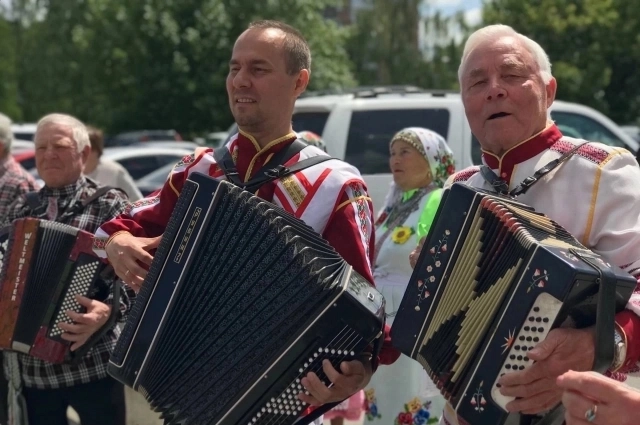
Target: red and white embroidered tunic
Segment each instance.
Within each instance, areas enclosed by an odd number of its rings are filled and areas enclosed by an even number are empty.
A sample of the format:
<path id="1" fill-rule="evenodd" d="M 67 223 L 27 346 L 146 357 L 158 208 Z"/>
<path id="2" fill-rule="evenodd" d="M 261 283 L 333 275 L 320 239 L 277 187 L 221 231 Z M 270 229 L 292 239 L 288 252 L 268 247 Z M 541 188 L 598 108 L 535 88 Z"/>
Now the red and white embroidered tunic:
<path id="1" fill-rule="evenodd" d="M 372 216 L 372 204 L 362 177 L 356 168 L 342 161 L 333 159 L 315 165 L 265 185 L 258 190 L 257 195 L 283 208 L 305 222 L 325 238 L 354 269 L 373 284 L 372 269 L 371 265 L 374 247 L 374 232 Z M 163 233 L 184 183 L 191 173 L 198 172 L 225 180 L 224 172 L 217 166 L 212 149 L 206 148 L 186 157 L 175 166 L 161 190 L 132 204 L 123 214 L 101 226 L 96 233 L 94 252 L 106 259 L 105 244 L 109 236 L 119 231 L 125 230 L 139 237 L 155 237 Z M 291 133 L 272 141 L 262 149 L 251 135 L 241 132 L 233 136 L 227 145 L 241 178 L 247 182 L 277 152 L 286 147 L 296 139 L 296 133 Z M 401 354 L 391 347 L 388 329 L 379 360 L 381 364 L 392 364 Z M 291 166 L 301 160 L 326 153 L 313 146 L 307 146 L 284 165 Z"/>
<path id="2" fill-rule="evenodd" d="M 640 277 L 640 168 L 634 156 L 624 149 L 597 143 L 589 143 L 579 148 L 576 154 L 534 184 L 525 194 L 518 196 L 518 200 L 555 220 L 584 245 L 636 277 Z M 500 158 L 488 152 L 483 152 L 483 161 L 499 176 L 508 183 L 511 190 L 539 169 L 585 141 L 563 136 L 555 125 L 551 125 L 540 133 L 510 149 Z M 625 310 L 617 314 L 616 323 L 625 335 L 627 343 L 627 355 L 623 365 L 618 371 L 610 371 L 606 374 L 640 389 L 640 287 L 639 283 Z M 493 190 L 479 172 L 479 167 L 470 167 L 452 176 L 447 183 L 463 182 L 473 187 Z M 450 405 L 446 407 L 443 423 L 454 425 L 459 423 Z"/>

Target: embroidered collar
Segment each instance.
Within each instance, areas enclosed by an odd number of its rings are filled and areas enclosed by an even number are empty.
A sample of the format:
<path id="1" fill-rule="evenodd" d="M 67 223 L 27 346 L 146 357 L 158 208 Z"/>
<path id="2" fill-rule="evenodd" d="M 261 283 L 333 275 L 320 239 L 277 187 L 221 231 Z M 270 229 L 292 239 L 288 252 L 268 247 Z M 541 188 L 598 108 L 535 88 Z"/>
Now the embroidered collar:
<path id="1" fill-rule="evenodd" d="M 267 162 L 270 156 L 278 152 L 294 141 L 297 137 L 296 133 L 292 132 L 267 143 L 262 149 L 254 137 L 248 133 L 244 132 L 243 130 L 239 130 L 237 141 L 237 152 L 231 152 L 235 160 L 240 154 L 243 159 L 249 159 L 248 164 L 236 164 L 244 181 L 248 181 L 256 170 L 255 166 L 256 162 L 264 163 Z M 242 170 L 246 166 L 246 172 L 242 176 Z"/>
<path id="2" fill-rule="evenodd" d="M 498 175 L 507 182 L 510 182 L 513 171 L 517 165 L 534 157 L 554 145 L 563 135 L 555 124 L 551 124 L 541 132 L 518 144 L 507 151 L 500 157 L 497 156 L 487 151 L 483 150 L 483 162 L 494 170 L 498 170 Z"/>

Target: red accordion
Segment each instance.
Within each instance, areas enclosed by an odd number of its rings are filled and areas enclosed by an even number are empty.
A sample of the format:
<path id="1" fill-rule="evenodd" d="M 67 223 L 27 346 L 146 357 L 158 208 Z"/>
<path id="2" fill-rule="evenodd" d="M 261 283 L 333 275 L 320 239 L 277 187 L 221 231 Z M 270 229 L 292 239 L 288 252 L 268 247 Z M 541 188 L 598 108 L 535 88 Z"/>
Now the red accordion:
<path id="1" fill-rule="evenodd" d="M 86 310 L 76 301 L 76 295 L 102 300 L 107 298 L 109 290 L 103 279 L 108 272 L 107 267 L 92 251 L 93 234 L 61 223 L 31 218 L 23 218 L 0 230 L 0 349 L 23 353 L 53 363 L 74 363 L 81 359 L 91 348 L 115 323 L 117 309 L 112 309 L 111 316 L 105 325 L 77 350 L 71 351 L 69 342 L 61 338 L 63 330 L 57 325 L 61 322 L 72 323 L 66 312 L 70 310 L 83 314 Z M 114 300 L 119 300 L 119 285 L 113 284 Z"/>

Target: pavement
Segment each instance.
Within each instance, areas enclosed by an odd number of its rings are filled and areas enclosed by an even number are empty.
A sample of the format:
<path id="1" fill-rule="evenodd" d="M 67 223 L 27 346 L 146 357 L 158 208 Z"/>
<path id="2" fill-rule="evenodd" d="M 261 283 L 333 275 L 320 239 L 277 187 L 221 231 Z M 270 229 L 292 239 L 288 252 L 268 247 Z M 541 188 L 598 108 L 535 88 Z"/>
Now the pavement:
<path id="1" fill-rule="evenodd" d="M 127 425 L 163 425 L 158 413 L 152 411 L 148 406 L 146 401 L 143 396 L 127 387 L 125 391 L 127 410 Z M 76 413 L 72 408 L 68 410 L 69 425 L 80 425 L 79 419 Z M 345 420 L 344 425 L 361 425 L 363 421 L 362 420 L 355 422 Z M 330 421 L 325 421 L 323 425 L 330 425 Z"/>

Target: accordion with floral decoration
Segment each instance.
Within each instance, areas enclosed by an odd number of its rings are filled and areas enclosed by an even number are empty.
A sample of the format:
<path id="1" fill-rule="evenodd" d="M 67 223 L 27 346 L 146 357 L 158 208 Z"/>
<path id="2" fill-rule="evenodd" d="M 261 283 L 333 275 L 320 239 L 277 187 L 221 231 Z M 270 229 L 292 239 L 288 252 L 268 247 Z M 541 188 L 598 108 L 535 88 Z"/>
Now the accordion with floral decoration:
<path id="1" fill-rule="evenodd" d="M 533 363 L 526 354 L 554 328 L 559 326 L 586 327 L 596 325 L 597 342 L 595 370 L 604 370 L 611 364 L 613 354 L 614 314 L 624 308 L 636 284 L 635 279 L 582 245 L 555 221 L 512 199 L 459 184 L 455 184 L 444 192 L 442 201 L 420 255 L 391 330 L 392 344 L 422 365 L 462 420 L 470 424 L 503 424 L 509 416 L 504 406 L 514 398 L 501 395 L 497 381 L 505 373 L 525 369 Z"/>

